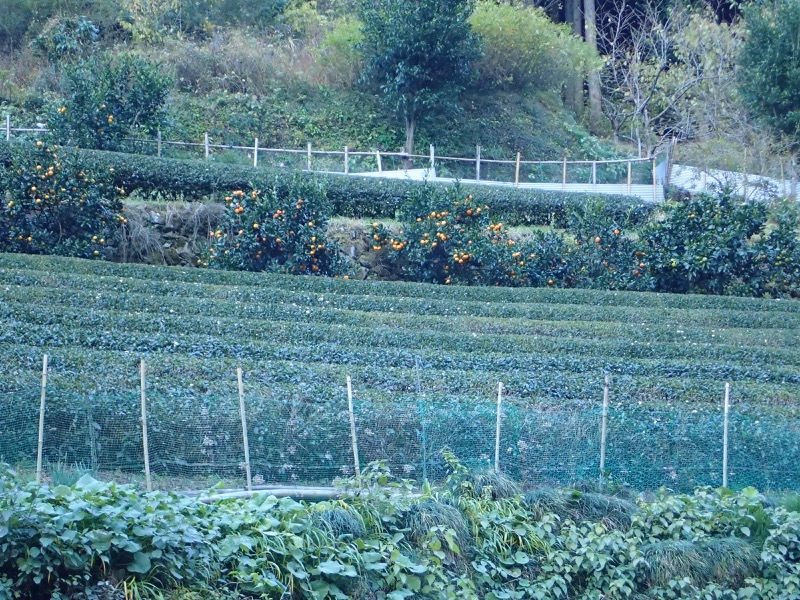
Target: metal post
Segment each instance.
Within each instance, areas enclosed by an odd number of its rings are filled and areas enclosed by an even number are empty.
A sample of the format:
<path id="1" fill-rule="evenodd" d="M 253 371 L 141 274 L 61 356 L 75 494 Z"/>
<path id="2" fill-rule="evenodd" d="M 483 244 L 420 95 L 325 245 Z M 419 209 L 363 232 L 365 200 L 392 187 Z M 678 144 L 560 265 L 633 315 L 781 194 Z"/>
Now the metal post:
<path id="1" fill-rule="evenodd" d="M 435 149 L 433 144 L 430 144 L 430 169 L 432 173 L 435 169 Z"/>
<path id="2" fill-rule="evenodd" d="M 382 172 L 382 162 L 381 155 L 379 150 L 377 150 L 376 153 L 377 164 L 378 172 Z"/>
<path id="3" fill-rule="evenodd" d="M 142 359 L 140 365 L 140 378 L 141 400 L 141 410 L 143 449 L 144 466 L 145 470 L 146 488 L 149 492 L 152 490 L 152 485 L 149 456 L 148 434 L 147 423 L 146 398 L 146 367 L 145 360 Z"/>
<path id="4" fill-rule="evenodd" d="M 354 466 L 357 483 L 360 489 L 361 484 L 360 473 L 360 467 L 356 431 L 353 404 L 352 390 L 351 377 L 348 375 L 346 379 L 347 385 L 348 407 L 350 423 L 351 437 L 354 462 Z"/>
<path id="5" fill-rule="evenodd" d="M 481 151 L 481 146 L 477 144 L 476 149 L 476 181 L 480 181 L 480 177 Z"/>
<path id="6" fill-rule="evenodd" d="M 259 166 L 258 165 L 258 139 L 256 136 L 254 143 L 253 165 L 255 167 Z"/>
<path id="7" fill-rule="evenodd" d="M 312 150 L 312 146 L 311 142 L 307 142 L 307 170 L 309 171 L 311 170 Z"/>
<path id="8" fill-rule="evenodd" d="M 565 155 L 563 159 L 562 170 L 562 190 L 566 190 L 567 174 L 567 159 Z"/>
<path id="9" fill-rule="evenodd" d="M 601 434 L 600 457 L 600 479 L 601 489 L 604 483 L 606 449 L 607 433 L 607 420 L 609 400 L 609 394 L 610 376 L 606 374 L 604 385 L 603 406 L 601 422 Z"/>
<path id="10" fill-rule="evenodd" d="M 157 156 L 161 158 L 162 150 L 162 134 L 160 128 L 157 132 Z"/>
<path id="11" fill-rule="evenodd" d="M 728 487 L 728 438 L 729 418 L 730 396 L 730 385 L 727 381 L 725 384 L 724 399 L 724 410 L 723 433 L 723 469 L 722 486 L 726 488 Z"/>
<path id="12" fill-rule="evenodd" d="M 204 135 L 204 149 L 205 159 L 207 160 L 209 157 L 210 152 L 209 149 L 209 137 L 207 131 Z"/>
<path id="13" fill-rule="evenodd" d="M 503 385 L 501 381 L 498 384 L 496 417 L 496 429 L 495 452 L 495 462 L 494 466 L 496 472 L 500 472 L 499 460 L 500 452 L 501 419 L 502 411 L 502 399 Z"/>
<path id="14" fill-rule="evenodd" d="M 653 189 L 653 202 L 657 202 L 657 183 L 656 164 L 656 160 L 654 157 L 652 160 L 652 167 Z"/>
<path id="15" fill-rule="evenodd" d="M 240 415 L 242 424 L 244 453 L 246 476 L 246 487 L 247 491 L 252 491 L 252 484 L 248 436 L 244 395 L 242 368 L 238 366 L 237 371 L 238 386 L 240 409 Z"/>
<path id="16" fill-rule="evenodd" d="M 348 148 L 346 145 L 344 148 L 344 172 L 345 174 L 349 174 L 349 153 Z"/>
<path id="17" fill-rule="evenodd" d="M 46 353 L 43 358 L 41 390 L 38 436 L 37 461 L 36 474 L 36 483 L 40 485 L 42 478 L 43 444 L 46 395 L 47 376 L 48 364 L 48 357 Z"/>
<path id="18" fill-rule="evenodd" d="M 10 114 L 6 114 L 6 141 L 9 142 L 10 140 L 10 135 L 11 131 L 10 124 Z"/>
<path id="19" fill-rule="evenodd" d="M 747 201 L 747 149 L 745 146 L 744 153 L 743 176 L 743 200 Z"/>
<path id="20" fill-rule="evenodd" d="M 631 194 L 632 174 L 632 165 L 631 161 L 628 161 L 627 166 L 627 194 L 629 195 Z"/>
<path id="21" fill-rule="evenodd" d="M 519 183 L 520 160 L 521 155 L 520 151 L 519 153 L 518 151 L 516 156 L 515 175 L 515 180 L 514 184 L 516 188 L 517 187 Z"/>

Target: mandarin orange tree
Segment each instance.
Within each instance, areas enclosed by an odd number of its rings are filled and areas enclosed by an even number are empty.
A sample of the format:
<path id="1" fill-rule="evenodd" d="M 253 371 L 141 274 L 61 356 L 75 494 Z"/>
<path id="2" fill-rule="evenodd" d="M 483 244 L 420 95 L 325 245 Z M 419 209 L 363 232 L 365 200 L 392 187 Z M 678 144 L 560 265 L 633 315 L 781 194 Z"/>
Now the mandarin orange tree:
<path id="1" fill-rule="evenodd" d="M 342 269 L 336 249 L 326 240 L 326 229 L 330 211 L 324 190 L 312 181 L 296 177 L 290 180 L 275 180 L 262 186 L 256 185 L 247 190 L 235 190 L 225 197 L 225 216 L 219 228 L 209 232 L 210 244 L 206 253 L 199 261 L 199 266 L 235 270 L 260 271 L 270 270 L 296 274 L 335 275 Z"/>
<path id="2" fill-rule="evenodd" d="M 6 169 L 0 172 L 0 187 L 6 190 L 0 206 L 0 251 L 40 254 L 55 254 L 88 258 L 104 258 L 116 233 L 125 222 L 121 199 L 125 190 L 114 186 L 112 173 L 94 171 L 84 168 L 74 155 L 60 156 L 59 148 L 38 142 L 36 151 L 14 152 L 10 163 Z"/>

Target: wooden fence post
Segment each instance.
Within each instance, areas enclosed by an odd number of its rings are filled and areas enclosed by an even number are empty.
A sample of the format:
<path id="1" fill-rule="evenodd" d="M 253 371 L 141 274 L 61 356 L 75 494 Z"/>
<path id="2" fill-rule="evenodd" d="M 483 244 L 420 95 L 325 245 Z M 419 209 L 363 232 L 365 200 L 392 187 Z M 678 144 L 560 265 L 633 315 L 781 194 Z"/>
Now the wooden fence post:
<path id="1" fill-rule="evenodd" d="M 379 150 L 376 151 L 377 166 L 378 172 L 382 172 L 382 162 L 381 155 Z"/>
<path id="2" fill-rule="evenodd" d="M 206 160 L 208 160 L 210 154 L 209 143 L 209 137 L 207 131 L 204 135 L 204 155 Z"/>
<path id="3" fill-rule="evenodd" d="M 631 192 L 632 176 L 632 164 L 630 160 L 629 160 L 627 164 L 627 193 L 629 196 Z"/>
<path id="4" fill-rule="evenodd" d="M 517 187 L 519 183 L 520 162 L 521 154 L 520 152 L 517 152 L 516 156 L 515 175 L 515 180 L 514 184 L 516 188 Z"/>
<path id="5" fill-rule="evenodd" d="M 157 155 L 160 159 L 162 152 L 162 134 L 160 128 L 157 132 Z"/>
<path id="6" fill-rule="evenodd" d="M 258 166 L 258 139 L 256 136 L 254 143 L 253 165 L 254 168 Z"/>
<path id="7" fill-rule="evenodd" d="M 597 186 L 596 177 L 596 165 L 597 165 L 596 161 L 592 161 L 592 171 L 591 175 L 592 181 L 593 191 L 596 191 L 596 184 Z"/>
<path id="8" fill-rule="evenodd" d="M 562 190 L 566 190 L 567 176 L 567 158 L 565 155 L 563 159 L 562 170 Z"/>
<path id="9" fill-rule="evenodd" d="M 601 435 L 600 458 L 600 484 L 602 489 L 604 483 L 607 433 L 607 420 L 609 400 L 609 394 L 610 376 L 606 374 L 604 384 L 603 405 L 601 423 Z"/>
<path id="10" fill-rule="evenodd" d="M 477 144 L 476 149 L 476 181 L 480 181 L 481 156 L 481 146 Z"/>
<path id="11" fill-rule="evenodd" d="M 248 436 L 245 404 L 242 372 L 242 368 L 238 366 L 237 371 L 238 390 L 239 394 L 240 412 L 243 434 L 243 440 L 245 464 L 246 476 L 246 487 L 247 491 L 252 491 L 252 484 Z"/>
<path id="12" fill-rule="evenodd" d="M 349 174 L 349 154 L 348 147 L 344 145 L 344 172 L 345 174 Z"/>
<path id="13" fill-rule="evenodd" d="M 311 142 L 307 142 L 307 170 L 311 172 L 312 152 L 312 146 Z"/>
<path id="14" fill-rule="evenodd" d="M 728 487 L 728 439 L 729 419 L 730 397 L 730 384 L 726 381 L 724 392 L 724 409 L 723 432 L 723 468 L 722 487 Z"/>
<path id="15" fill-rule="evenodd" d="M 348 408 L 350 425 L 352 449 L 353 450 L 354 468 L 356 478 L 359 488 L 361 487 L 360 466 L 358 451 L 357 439 L 355 422 L 353 404 L 351 377 L 348 375 L 346 379 L 347 386 Z"/>
<path id="16" fill-rule="evenodd" d="M 9 142 L 10 140 L 11 127 L 10 126 L 10 113 L 6 115 L 6 141 Z"/>
<path id="17" fill-rule="evenodd" d="M 147 422 L 146 397 L 146 364 L 144 359 L 141 359 L 140 368 L 141 411 L 142 431 L 144 467 L 145 468 L 146 488 L 148 491 L 152 491 L 152 483 L 150 467 Z"/>
<path id="18" fill-rule="evenodd" d="M 430 144 L 430 168 L 431 174 L 435 169 L 435 149 L 433 144 Z"/>
<path id="19" fill-rule="evenodd" d="M 502 398 L 503 386 L 502 382 L 498 382 L 496 417 L 496 428 L 495 451 L 495 459 L 494 463 L 495 471 L 499 473 L 500 471 L 500 445 L 501 427 L 502 405 Z"/>
<path id="20" fill-rule="evenodd" d="M 47 375 L 48 367 L 48 356 L 46 353 L 43 358 L 40 404 L 39 418 L 38 439 L 37 456 L 36 479 L 36 483 L 40 485 L 42 478 L 43 447 L 44 431 L 44 425 L 46 398 Z"/>

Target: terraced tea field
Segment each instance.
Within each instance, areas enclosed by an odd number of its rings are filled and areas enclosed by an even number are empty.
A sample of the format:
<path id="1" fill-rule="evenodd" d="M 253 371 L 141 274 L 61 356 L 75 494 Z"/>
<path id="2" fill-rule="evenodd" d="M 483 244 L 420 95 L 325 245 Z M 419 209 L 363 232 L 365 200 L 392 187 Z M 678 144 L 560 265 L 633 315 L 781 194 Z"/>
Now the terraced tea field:
<path id="1" fill-rule="evenodd" d="M 241 432 L 235 367 L 243 367 L 253 471 L 259 481 L 326 481 L 353 468 L 344 378 L 352 376 L 361 463 L 381 457 L 410 477 L 434 476 L 442 463 L 437 450 L 449 445 L 468 463 L 489 464 L 494 458 L 496 383 L 504 383 L 501 465 L 515 476 L 530 482 L 576 480 L 598 474 L 599 417 L 605 373 L 612 376 L 607 467 L 612 477 L 639 487 L 720 484 L 723 382 L 732 385 L 731 480 L 733 486 L 800 487 L 800 426 L 798 418 L 800 303 L 794 301 L 544 289 L 465 288 L 121 265 L 72 259 L 0 254 L 0 460 L 23 464 L 35 458 L 42 354 L 50 354 L 45 454 L 50 463 L 77 464 L 100 471 L 140 471 L 139 360 L 146 358 L 152 468 L 165 475 L 198 474 L 241 478 Z"/>

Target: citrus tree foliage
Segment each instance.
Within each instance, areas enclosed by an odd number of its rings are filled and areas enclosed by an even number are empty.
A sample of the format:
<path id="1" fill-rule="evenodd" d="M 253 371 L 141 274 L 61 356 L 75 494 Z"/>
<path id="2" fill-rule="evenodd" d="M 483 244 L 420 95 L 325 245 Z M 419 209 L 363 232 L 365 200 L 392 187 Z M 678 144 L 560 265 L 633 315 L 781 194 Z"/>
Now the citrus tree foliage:
<path id="1" fill-rule="evenodd" d="M 766 124 L 780 138 L 784 138 L 794 153 L 800 150 L 800 39 L 798 35 L 800 28 L 800 0 L 778 0 L 773 4 L 753 4 L 745 12 L 748 37 L 741 51 L 739 70 L 739 83 L 743 100 L 755 116 Z"/>
<path id="2" fill-rule="evenodd" d="M 0 171 L 0 187 L 6 191 L 0 209 L 0 251 L 39 254 L 56 254 L 89 258 L 102 258 L 119 225 L 125 221 L 122 215 L 121 189 L 115 187 L 109 173 L 86 170 L 72 157 L 61 157 L 59 147 L 48 147 L 39 142 L 39 147 L 34 155 L 26 154 L 17 156 L 5 171 Z"/>
<path id="3" fill-rule="evenodd" d="M 363 0 L 359 6 L 359 15 L 363 25 L 363 40 L 360 45 L 365 61 L 363 79 L 375 86 L 387 104 L 406 125 L 406 152 L 413 152 L 414 128 L 419 117 L 426 111 L 446 105 L 459 95 L 470 78 L 472 64 L 478 53 L 477 43 L 468 21 L 472 8 L 471 0 L 410 0 L 399 2 L 392 0 Z"/>
<path id="4" fill-rule="evenodd" d="M 78 17 L 54 18 L 46 23 L 42 31 L 31 43 L 31 47 L 45 56 L 52 62 L 67 60 L 72 57 L 79 56 L 94 45 L 100 37 L 100 29 L 95 23 L 83 16 Z"/>
<path id="5" fill-rule="evenodd" d="M 170 79 L 154 64 L 133 54 L 123 54 L 115 56 L 103 55 L 90 58 L 69 68 L 66 74 L 66 87 L 68 95 L 56 109 L 50 123 L 54 138 L 62 144 L 101 149 L 118 150 L 125 148 L 125 139 L 140 131 L 146 134 L 154 134 L 163 117 L 163 109 L 170 86 Z"/>
<path id="6" fill-rule="evenodd" d="M 476 5 L 470 20 L 473 31 L 482 39 L 483 55 L 476 65 L 482 85 L 521 89 L 533 87 L 558 91 L 570 76 L 583 76 L 589 69 L 601 67 L 595 52 L 578 37 L 573 35 L 570 26 L 553 23 L 542 8 L 481 0 Z"/>

